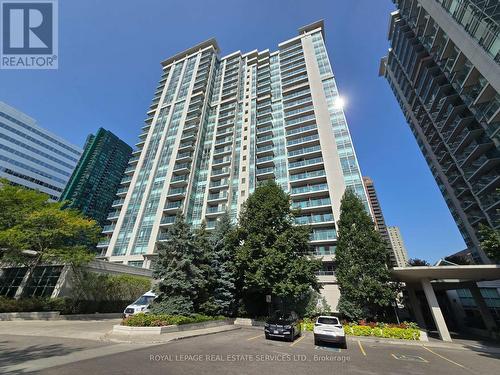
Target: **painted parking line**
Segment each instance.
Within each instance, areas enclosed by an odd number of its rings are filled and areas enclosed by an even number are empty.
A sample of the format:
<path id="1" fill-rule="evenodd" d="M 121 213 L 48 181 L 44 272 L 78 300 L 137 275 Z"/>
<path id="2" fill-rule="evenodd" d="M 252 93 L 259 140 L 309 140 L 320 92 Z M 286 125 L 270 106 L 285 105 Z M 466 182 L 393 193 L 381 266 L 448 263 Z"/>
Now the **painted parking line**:
<path id="1" fill-rule="evenodd" d="M 307 336 L 303 335 L 300 337 L 292 343 L 291 342 L 290 347 L 292 347 L 298 343 L 306 337 Z"/>
<path id="2" fill-rule="evenodd" d="M 439 354 L 435 352 L 429 348 L 423 345 L 421 346 L 426 350 L 439 357 L 457 366 L 468 370 L 466 367 L 454 361 Z"/>
<path id="3" fill-rule="evenodd" d="M 253 340 L 259 338 L 259 337 L 263 337 L 263 335 L 261 334 L 258 335 L 253 337 L 248 338 L 247 341 Z"/>
<path id="4" fill-rule="evenodd" d="M 360 350 L 365 357 L 367 356 L 367 355 L 360 341 L 358 339 L 357 343 L 358 341 L 358 345 Z"/>
<path id="5" fill-rule="evenodd" d="M 394 359 L 399 360 L 409 361 L 416 362 L 421 362 L 428 363 L 429 361 L 420 356 L 410 355 L 397 354 L 391 353 L 391 355 Z"/>

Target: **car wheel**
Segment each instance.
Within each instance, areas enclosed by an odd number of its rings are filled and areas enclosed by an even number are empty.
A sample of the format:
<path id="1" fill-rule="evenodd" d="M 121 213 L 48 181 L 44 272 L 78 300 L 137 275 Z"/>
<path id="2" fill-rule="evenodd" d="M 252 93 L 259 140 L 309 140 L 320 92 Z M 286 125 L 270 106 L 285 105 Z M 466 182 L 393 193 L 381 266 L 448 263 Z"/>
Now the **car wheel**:
<path id="1" fill-rule="evenodd" d="M 265 339 L 268 340 L 270 339 L 270 337 L 266 332 L 265 337 Z"/>
<path id="2" fill-rule="evenodd" d="M 347 349 L 347 344 L 345 338 L 344 341 L 341 342 L 340 347 L 343 349 Z"/>
<path id="3" fill-rule="evenodd" d="M 316 346 L 320 345 L 320 340 L 316 338 L 314 338 L 314 343 Z"/>

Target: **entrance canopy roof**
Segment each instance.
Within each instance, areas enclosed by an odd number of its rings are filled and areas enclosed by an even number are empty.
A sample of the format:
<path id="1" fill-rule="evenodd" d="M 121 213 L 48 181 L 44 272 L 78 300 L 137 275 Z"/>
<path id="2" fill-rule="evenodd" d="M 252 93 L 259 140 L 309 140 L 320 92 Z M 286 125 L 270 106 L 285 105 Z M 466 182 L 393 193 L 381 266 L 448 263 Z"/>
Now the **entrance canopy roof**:
<path id="1" fill-rule="evenodd" d="M 459 265 L 455 266 L 427 266 L 405 267 L 397 267 L 392 269 L 391 272 L 392 278 L 398 281 L 409 283 L 418 283 L 422 280 L 437 280 L 470 281 L 478 282 L 483 281 L 490 281 L 500 279 L 500 265 Z"/>

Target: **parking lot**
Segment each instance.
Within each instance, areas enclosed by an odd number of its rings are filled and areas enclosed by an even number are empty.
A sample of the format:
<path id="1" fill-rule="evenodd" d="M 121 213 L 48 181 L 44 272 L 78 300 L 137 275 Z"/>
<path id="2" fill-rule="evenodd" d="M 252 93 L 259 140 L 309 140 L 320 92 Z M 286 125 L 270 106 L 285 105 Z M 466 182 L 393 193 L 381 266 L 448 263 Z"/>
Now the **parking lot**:
<path id="1" fill-rule="evenodd" d="M 41 374 L 78 374 L 85 373 L 130 374 L 144 373 L 153 374 L 269 374 L 277 375 L 284 374 L 409 374 L 415 375 L 420 374 L 497 374 L 500 367 L 500 355 L 483 353 L 471 350 L 439 348 L 422 345 L 388 344 L 353 339 L 349 338 L 347 349 L 341 349 L 333 345 L 314 346 L 312 334 L 307 332 L 293 342 L 266 340 L 262 331 L 255 329 L 242 329 L 234 331 L 191 338 L 86 360 L 44 370 Z"/>

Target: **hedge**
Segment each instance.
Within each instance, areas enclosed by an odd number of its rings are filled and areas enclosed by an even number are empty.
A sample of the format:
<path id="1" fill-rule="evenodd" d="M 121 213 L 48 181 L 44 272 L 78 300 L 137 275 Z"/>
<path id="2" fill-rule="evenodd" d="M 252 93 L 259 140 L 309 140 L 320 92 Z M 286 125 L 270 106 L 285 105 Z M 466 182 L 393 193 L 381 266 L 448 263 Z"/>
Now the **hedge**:
<path id="1" fill-rule="evenodd" d="M 19 300 L 0 297 L 0 313 L 15 312 L 30 312 L 53 311 L 58 311 L 64 314 L 81 314 L 104 313 L 122 313 L 127 305 L 130 304 L 130 300 L 124 301 L 99 301 L 77 300 L 66 298 L 48 298 L 36 297 L 19 299 Z"/>
<path id="2" fill-rule="evenodd" d="M 215 317 L 197 314 L 190 316 L 171 315 L 163 314 L 151 314 L 139 313 L 124 319 L 121 324 L 126 326 L 139 327 L 155 327 L 173 325 L 181 325 L 185 324 L 205 322 L 205 321 L 222 320 L 226 318 L 222 316 L 215 316 Z"/>

